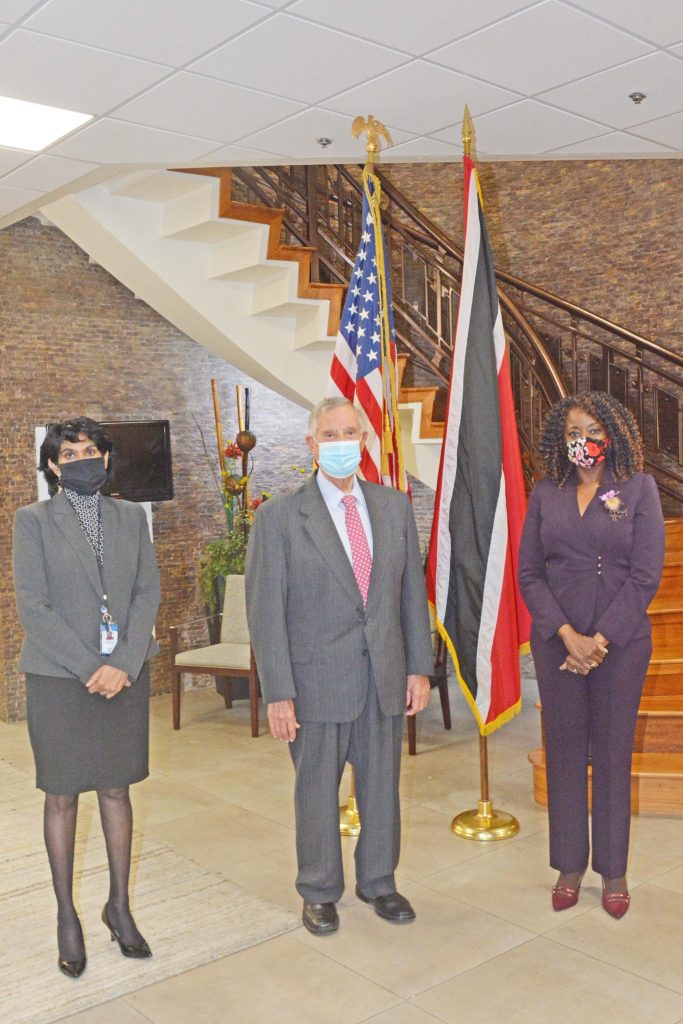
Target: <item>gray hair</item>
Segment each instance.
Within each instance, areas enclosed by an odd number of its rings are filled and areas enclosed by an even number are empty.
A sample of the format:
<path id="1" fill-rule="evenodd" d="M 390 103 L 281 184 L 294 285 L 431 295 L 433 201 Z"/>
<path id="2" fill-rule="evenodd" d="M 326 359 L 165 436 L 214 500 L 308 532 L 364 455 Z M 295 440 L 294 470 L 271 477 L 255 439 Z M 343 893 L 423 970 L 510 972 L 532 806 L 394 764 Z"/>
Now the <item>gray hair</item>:
<path id="1" fill-rule="evenodd" d="M 308 422 L 308 435 L 312 437 L 316 429 L 320 416 L 333 409 L 344 407 L 349 407 L 353 409 L 358 416 L 361 433 L 367 433 L 369 430 L 369 425 L 367 417 L 364 411 L 350 400 L 344 397 L 339 396 L 335 397 L 327 397 L 318 402 L 310 412 Z"/>

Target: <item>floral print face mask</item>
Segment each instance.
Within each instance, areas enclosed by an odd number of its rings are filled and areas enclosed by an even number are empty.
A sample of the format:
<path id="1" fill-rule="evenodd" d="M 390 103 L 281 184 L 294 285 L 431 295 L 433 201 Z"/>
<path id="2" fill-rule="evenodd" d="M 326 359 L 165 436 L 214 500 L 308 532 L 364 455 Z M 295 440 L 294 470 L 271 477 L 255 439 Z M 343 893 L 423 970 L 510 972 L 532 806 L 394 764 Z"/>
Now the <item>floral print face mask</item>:
<path id="1" fill-rule="evenodd" d="M 609 438 L 596 441 L 582 437 L 566 443 L 568 460 L 581 468 L 592 468 L 605 460 L 606 452 L 611 443 Z"/>

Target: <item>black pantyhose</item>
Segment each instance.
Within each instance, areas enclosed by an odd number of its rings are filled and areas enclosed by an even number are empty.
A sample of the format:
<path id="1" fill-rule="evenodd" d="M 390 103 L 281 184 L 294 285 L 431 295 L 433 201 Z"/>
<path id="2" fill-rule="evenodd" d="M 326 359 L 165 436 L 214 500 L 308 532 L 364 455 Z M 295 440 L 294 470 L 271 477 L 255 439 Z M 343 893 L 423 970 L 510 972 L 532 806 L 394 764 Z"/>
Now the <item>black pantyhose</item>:
<path id="1" fill-rule="evenodd" d="M 127 944 L 139 944 L 144 940 L 136 926 L 130 910 L 128 889 L 130 868 L 132 837 L 132 811 L 128 787 L 121 787 L 97 791 L 101 819 L 106 845 L 110 876 L 110 888 L 107 906 L 109 921 L 118 933 L 122 941 Z"/>
<path id="2" fill-rule="evenodd" d="M 73 901 L 73 876 L 74 846 L 78 805 L 78 795 L 68 795 L 46 794 L 44 813 L 44 835 L 58 907 L 58 944 L 60 960 L 77 961 L 84 957 L 84 941 L 80 923 Z"/>
<path id="3" fill-rule="evenodd" d="M 58 946 L 60 960 L 77 961 L 85 956 L 82 928 L 73 901 L 73 881 L 74 851 L 78 804 L 78 794 L 70 795 L 46 794 L 44 812 L 44 835 L 58 908 Z M 109 920 L 125 944 L 139 944 L 144 940 L 136 926 L 130 910 L 128 891 L 132 840 L 132 812 L 128 786 L 97 791 L 110 875 L 110 887 L 107 906 Z"/>

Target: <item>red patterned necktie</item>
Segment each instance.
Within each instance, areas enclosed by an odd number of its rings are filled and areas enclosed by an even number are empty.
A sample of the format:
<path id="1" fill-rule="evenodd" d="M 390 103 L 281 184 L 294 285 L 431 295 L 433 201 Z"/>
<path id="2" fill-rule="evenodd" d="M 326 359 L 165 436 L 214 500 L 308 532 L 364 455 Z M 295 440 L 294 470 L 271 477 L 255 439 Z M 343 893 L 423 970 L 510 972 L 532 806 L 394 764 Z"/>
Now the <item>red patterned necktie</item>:
<path id="1" fill-rule="evenodd" d="M 365 531 L 356 506 L 356 498 L 352 495 L 346 495 L 342 499 L 345 509 L 345 523 L 351 551 L 353 569 L 363 600 L 366 605 L 372 567 L 372 559 Z"/>

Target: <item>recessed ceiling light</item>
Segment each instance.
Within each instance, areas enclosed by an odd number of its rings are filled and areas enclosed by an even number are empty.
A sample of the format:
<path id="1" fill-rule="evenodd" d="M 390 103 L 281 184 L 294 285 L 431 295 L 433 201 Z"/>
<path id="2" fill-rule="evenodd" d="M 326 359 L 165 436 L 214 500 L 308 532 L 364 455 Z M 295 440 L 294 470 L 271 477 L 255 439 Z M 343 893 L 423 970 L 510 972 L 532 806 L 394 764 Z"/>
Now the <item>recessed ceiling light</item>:
<path id="1" fill-rule="evenodd" d="M 0 146 L 32 151 L 38 151 L 53 143 L 78 127 L 92 119 L 92 115 L 0 96 Z"/>

